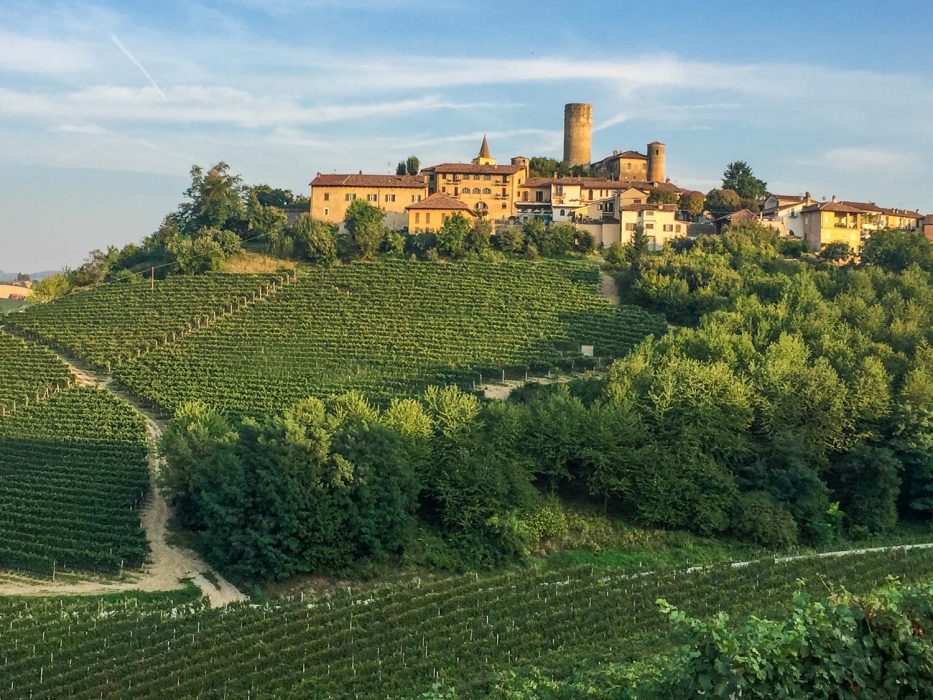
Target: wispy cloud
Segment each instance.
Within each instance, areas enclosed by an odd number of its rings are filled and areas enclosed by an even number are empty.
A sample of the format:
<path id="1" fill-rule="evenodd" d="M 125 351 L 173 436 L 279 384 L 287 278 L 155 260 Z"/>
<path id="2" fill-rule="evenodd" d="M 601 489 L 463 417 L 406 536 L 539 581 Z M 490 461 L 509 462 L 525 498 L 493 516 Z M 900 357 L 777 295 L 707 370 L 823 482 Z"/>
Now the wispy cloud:
<path id="1" fill-rule="evenodd" d="M 53 38 L 36 37 L 13 33 L 0 28 L 0 72 L 31 74 L 54 77 L 64 75 L 72 75 L 92 68 L 96 63 L 90 51 L 84 46 Z"/>
<path id="2" fill-rule="evenodd" d="M 168 100 L 162 89 L 147 70 L 136 58 L 123 43 L 115 33 L 110 33 L 110 39 L 114 44 L 124 55 L 128 59 L 135 65 L 148 81 L 150 84 L 162 98 L 164 100 Z"/>

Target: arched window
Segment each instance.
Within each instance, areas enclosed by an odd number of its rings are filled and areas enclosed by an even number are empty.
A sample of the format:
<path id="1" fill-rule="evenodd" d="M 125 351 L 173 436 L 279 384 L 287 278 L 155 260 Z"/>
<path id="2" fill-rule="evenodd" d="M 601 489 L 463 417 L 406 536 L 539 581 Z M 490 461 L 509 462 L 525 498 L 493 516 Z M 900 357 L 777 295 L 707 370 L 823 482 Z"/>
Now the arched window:
<path id="1" fill-rule="evenodd" d="M 483 188 L 483 190 L 482 194 L 487 195 L 491 195 L 492 193 L 491 189 L 487 187 L 488 188 Z"/>

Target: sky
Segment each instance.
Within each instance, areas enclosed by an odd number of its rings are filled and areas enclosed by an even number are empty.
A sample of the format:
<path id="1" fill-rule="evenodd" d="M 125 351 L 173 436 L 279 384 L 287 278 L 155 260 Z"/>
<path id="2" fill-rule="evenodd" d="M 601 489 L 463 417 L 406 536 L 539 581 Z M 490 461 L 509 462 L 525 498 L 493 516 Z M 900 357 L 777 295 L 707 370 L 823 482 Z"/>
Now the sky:
<path id="1" fill-rule="evenodd" d="M 745 159 L 773 192 L 866 201 L 933 212 L 933 43 L 928 40 L 933 4 L 924 0 L 783 2 L 560 0 L 180 0 L 105 2 L 4 2 L 0 3 L 0 270 L 33 272 L 78 265 L 91 249 L 143 239 L 182 199 L 191 166 L 226 162 L 250 184 L 265 183 L 303 193 L 317 172 L 394 172 L 395 163 L 414 153 L 423 163 L 470 161 L 487 133 L 493 155 L 503 161 L 515 155 L 561 157 L 563 103 L 590 102 L 594 111 L 593 160 L 616 150 L 641 149 L 655 139 L 667 144 L 667 175 L 678 185 L 707 191 L 718 184 L 727 162 Z"/>

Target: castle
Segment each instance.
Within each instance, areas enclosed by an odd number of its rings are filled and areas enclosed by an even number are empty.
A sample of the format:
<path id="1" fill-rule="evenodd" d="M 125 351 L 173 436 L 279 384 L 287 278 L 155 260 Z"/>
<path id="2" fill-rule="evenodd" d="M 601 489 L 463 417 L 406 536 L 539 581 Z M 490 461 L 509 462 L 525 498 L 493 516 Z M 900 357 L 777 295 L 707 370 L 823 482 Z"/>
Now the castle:
<path id="1" fill-rule="evenodd" d="M 671 238 L 686 235 L 687 222 L 678 217 L 679 207 L 673 202 L 689 191 L 671 184 L 665 173 L 665 145 L 657 140 L 648 144 L 644 154 L 633 150 L 617 151 L 598 161 L 591 163 L 592 125 L 592 105 L 572 102 L 564 107 L 564 161 L 571 166 L 584 166 L 586 177 L 532 177 L 530 160 L 523 156 L 512 157 L 508 164 L 500 164 L 493 156 L 485 135 L 476 156 L 468 163 L 443 163 L 424 168 L 419 175 L 319 174 L 311 181 L 310 216 L 340 225 L 350 204 L 359 197 L 384 209 L 387 227 L 419 233 L 439 229 L 450 215 L 458 214 L 473 218 L 484 218 L 501 225 L 539 218 L 548 223 L 567 221 L 590 231 L 600 245 L 627 241 L 638 224 L 644 226 L 651 245 L 658 247 Z M 663 192 L 667 203 L 647 202 L 653 191 Z"/>

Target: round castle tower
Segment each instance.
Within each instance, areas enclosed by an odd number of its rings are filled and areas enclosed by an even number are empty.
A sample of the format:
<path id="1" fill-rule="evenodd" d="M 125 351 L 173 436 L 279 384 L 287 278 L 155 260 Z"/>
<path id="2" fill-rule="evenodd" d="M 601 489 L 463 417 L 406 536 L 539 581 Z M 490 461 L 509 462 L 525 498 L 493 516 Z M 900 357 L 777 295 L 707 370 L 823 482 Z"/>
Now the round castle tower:
<path id="1" fill-rule="evenodd" d="M 665 144 L 657 141 L 647 144 L 647 180 L 650 182 L 665 182 Z"/>
<path id="2" fill-rule="evenodd" d="M 571 103 L 565 105 L 564 120 L 564 147 L 563 160 L 571 165 L 589 165 L 591 161 L 592 115 L 592 105 L 584 103 Z"/>

